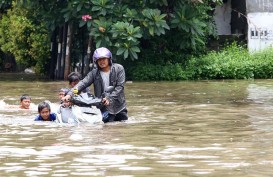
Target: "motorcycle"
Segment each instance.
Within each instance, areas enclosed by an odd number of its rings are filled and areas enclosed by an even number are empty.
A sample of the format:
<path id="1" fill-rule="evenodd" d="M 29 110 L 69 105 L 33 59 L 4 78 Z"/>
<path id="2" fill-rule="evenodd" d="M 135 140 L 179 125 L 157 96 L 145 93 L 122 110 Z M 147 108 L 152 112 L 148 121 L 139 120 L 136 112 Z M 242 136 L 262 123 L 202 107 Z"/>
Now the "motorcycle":
<path id="1" fill-rule="evenodd" d="M 66 103 L 61 104 L 58 113 L 57 120 L 59 123 L 78 124 L 82 122 L 86 122 L 90 123 L 95 124 L 103 123 L 102 118 L 102 114 L 100 110 L 100 109 L 103 105 L 102 102 L 103 98 L 107 97 L 114 89 L 114 87 L 113 86 L 109 86 L 102 95 L 101 99 L 96 97 L 89 93 L 84 93 L 80 94 L 79 95 L 77 90 L 73 90 L 74 94 L 69 101 L 71 103 L 69 107 Z"/>

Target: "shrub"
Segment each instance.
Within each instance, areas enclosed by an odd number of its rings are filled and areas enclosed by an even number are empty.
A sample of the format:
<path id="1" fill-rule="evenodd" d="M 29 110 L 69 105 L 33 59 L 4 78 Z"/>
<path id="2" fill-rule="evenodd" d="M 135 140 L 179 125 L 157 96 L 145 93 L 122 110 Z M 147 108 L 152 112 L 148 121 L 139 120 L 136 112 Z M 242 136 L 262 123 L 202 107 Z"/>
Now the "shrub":
<path id="1" fill-rule="evenodd" d="M 273 78 L 273 49 L 271 48 L 252 54 L 250 54 L 245 46 L 232 43 L 219 52 L 213 51 L 209 52 L 208 54 L 197 57 L 198 56 L 191 56 L 186 62 L 180 63 L 176 63 L 168 62 L 162 63 L 162 59 L 160 64 L 145 64 L 140 62 L 135 66 L 131 67 L 129 74 L 132 78 L 130 79 L 144 81 L 153 80 L 164 80 L 168 81 L 185 80 L 215 79 L 264 79 Z"/>

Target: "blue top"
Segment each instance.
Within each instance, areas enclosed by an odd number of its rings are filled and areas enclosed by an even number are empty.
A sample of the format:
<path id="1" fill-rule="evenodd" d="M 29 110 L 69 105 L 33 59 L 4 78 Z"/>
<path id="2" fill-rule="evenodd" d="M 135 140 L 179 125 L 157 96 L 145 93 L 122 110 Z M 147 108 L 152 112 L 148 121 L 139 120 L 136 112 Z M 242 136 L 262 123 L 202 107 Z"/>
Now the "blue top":
<path id="1" fill-rule="evenodd" d="M 49 121 L 55 121 L 57 116 L 55 113 L 50 113 L 49 117 Z M 45 121 L 43 119 L 39 114 L 35 119 L 34 121 Z"/>

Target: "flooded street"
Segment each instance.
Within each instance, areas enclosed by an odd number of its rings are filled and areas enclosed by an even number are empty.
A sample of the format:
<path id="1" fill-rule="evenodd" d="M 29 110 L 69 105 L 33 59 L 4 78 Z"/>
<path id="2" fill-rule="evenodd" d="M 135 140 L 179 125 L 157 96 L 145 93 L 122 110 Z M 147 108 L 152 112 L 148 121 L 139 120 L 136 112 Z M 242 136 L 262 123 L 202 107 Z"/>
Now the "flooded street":
<path id="1" fill-rule="evenodd" d="M 127 83 L 125 87 L 129 117 L 127 122 L 110 123 L 96 125 L 85 123 L 76 126 L 68 125 L 62 125 L 52 122 L 33 122 L 37 112 L 37 106 L 40 101 L 48 100 L 53 103 L 58 103 L 58 89 L 67 86 L 68 82 L 40 81 L 33 79 L 27 80 L 22 77 L 13 82 L 8 79 L 0 79 L 1 84 L 0 105 L 0 176 L 81 176 L 142 177 L 167 177 L 171 176 L 200 177 L 217 177 L 221 176 L 230 177 L 251 177 L 272 176 L 273 170 L 273 80 L 188 81 L 180 82 L 139 82 Z M 10 105 L 18 105 L 20 96 L 25 92 L 32 96 L 33 109 L 27 111 L 6 108 Z"/>

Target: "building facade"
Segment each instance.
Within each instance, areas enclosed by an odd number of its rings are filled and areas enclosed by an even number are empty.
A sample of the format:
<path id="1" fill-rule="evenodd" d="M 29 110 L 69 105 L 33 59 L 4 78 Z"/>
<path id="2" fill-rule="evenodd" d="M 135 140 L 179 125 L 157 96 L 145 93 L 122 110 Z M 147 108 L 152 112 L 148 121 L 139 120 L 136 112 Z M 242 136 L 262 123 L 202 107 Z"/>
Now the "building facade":
<path id="1" fill-rule="evenodd" d="M 253 52 L 261 50 L 273 46 L 273 0 L 247 0 L 246 3 L 247 12 L 248 28 L 248 45 L 249 51 Z"/>
<path id="2" fill-rule="evenodd" d="M 273 46 L 273 0 L 224 0 L 223 5 L 216 7 L 214 19 L 216 24 L 217 30 L 219 36 L 240 36 L 244 38 L 247 42 L 248 48 L 250 52 L 258 51 Z"/>

